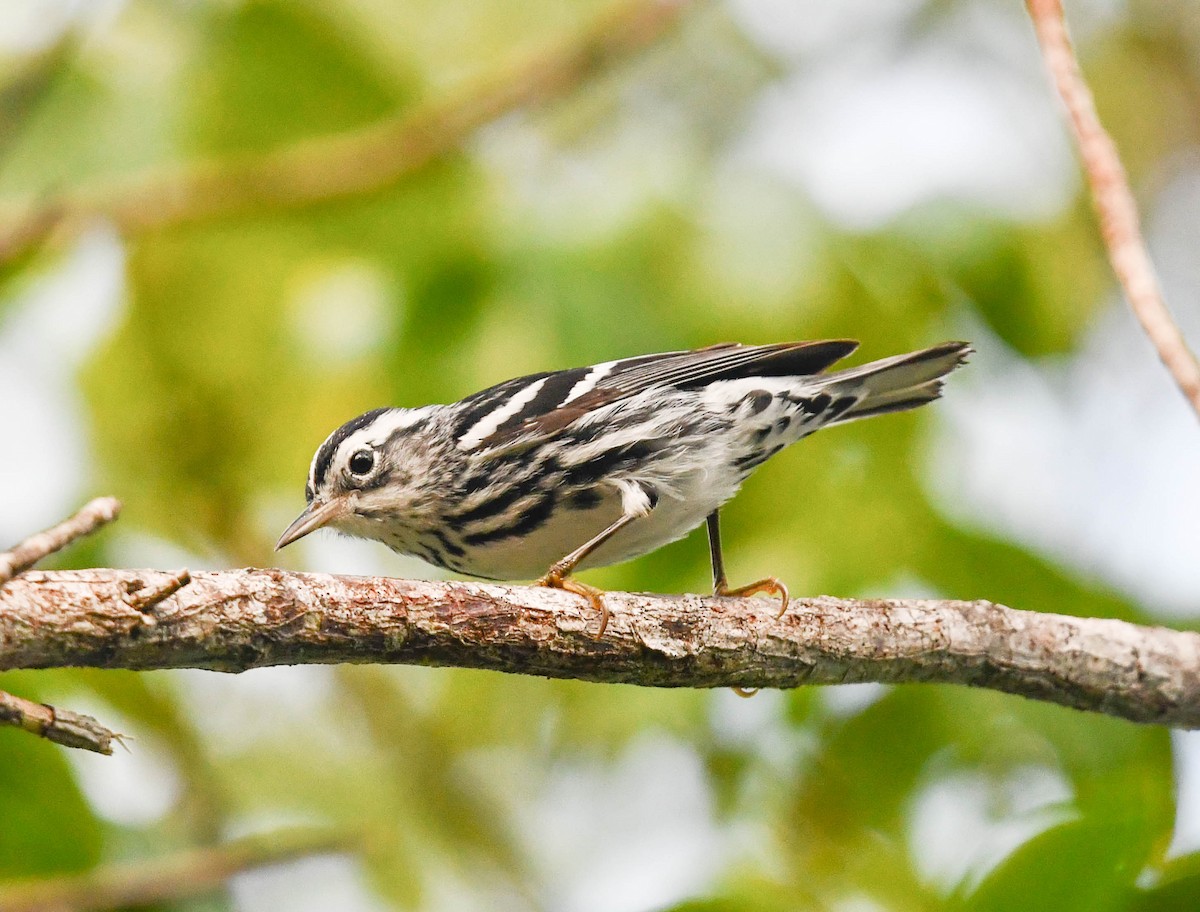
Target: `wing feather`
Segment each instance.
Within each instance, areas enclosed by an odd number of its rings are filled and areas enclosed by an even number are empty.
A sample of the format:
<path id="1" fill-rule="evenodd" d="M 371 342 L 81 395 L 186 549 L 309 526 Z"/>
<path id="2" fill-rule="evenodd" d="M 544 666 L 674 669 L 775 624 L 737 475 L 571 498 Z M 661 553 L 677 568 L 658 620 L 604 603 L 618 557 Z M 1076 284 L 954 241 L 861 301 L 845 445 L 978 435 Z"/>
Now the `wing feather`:
<path id="1" fill-rule="evenodd" d="M 505 420 L 488 435 L 469 434 L 467 425 L 460 425 L 460 446 L 494 448 L 504 453 L 549 439 L 595 409 L 633 397 L 653 387 L 694 388 L 718 381 L 751 377 L 801 376 L 819 373 L 854 350 L 858 344 L 850 339 L 755 346 L 725 343 L 701 349 L 641 356 L 546 375 L 541 374 L 502 383 L 466 399 L 468 424 L 478 427 L 493 408 L 503 408 L 506 401 L 539 382 L 543 385 L 518 412 L 505 415 Z M 557 396 L 547 395 L 550 388 L 563 394 Z"/>

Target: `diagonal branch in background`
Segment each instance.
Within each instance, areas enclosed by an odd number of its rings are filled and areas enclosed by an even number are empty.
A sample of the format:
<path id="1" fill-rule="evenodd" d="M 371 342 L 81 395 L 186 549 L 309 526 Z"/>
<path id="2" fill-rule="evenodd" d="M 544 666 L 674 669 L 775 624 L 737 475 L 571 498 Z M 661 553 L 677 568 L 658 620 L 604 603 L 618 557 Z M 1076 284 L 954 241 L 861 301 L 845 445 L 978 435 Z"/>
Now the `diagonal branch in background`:
<path id="1" fill-rule="evenodd" d="M 1099 120 L 1091 92 L 1083 76 L 1070 41 L 1061 0 L 1025 0 L 1045 61 L 1065 104 L 1098 215 L 1109 258 L 1134 313 L 1181 391 L 1200 417 L 1200 366 L 1168 309 L 1141 231 L 1136 204 L 1115 144 Z"/>
<path id="2" fill-rule="evenodd" d="M 60 744 L 111 755 L 113 741 L 121 742 L 121 735 L 110 730 L 90 716 L 34 702 L 0 690 L 0 725 L 14 726 Z M 71 517 L 42 532 L 29 537 L 8 551 L 0 554 L 0 588 L 44 558 L 116 519 L 122 506 L 116 498 L 103 497 L 92 500 Z"/>
<path id="3" fill-rule="evenodd" d="M 803 685 L 857 682 L 941 682 L 982 687 L 1142 722 L 1200 729 L 1200 634 L 1134 625 L 1119 620 L 1070 617 L 1016 610 L 983 601 L 794 598 L 786 615 L 774 619 L 771 605 L 754 599 L 608 593 L 612 619 L 603 638 L 595 638 L 595 610 L 572 594 L 540 588 L 290 573 L 279 570 L 245 570 L 193 574 L 191 584 L 155 605 L 152 624 L 125 600 L 131 583 L 157 590 L 170 576 L 156 571 L 97 570 L 27 573 L 0 592 L 0 669 L 75 666 L 136 669 L 197 668 L 234 672 L 267 665 L 310 663 L 394 663 L 481 668 L 514 673 L 663 687 L 791 688 Z"/>
<path id="4" fill-rule="evenodd" d="M 662 37 L 679 18 L 686 0 L 637 0 L 619 5 L 585 31 L 444 101 L 363 129 L 301 142 L 271 153 L 215 162 L 203 162 L 83 188 L 37 203 L 0 219 L 0 262 L 10 261 L 48 240 L 70 236 L 93 219 L 107 219 L 127 235 L 251 211 L 293 209 L 325 201 L 377 192 L 394 184 L 443 155 L 461 146 L 477 129 L 518 108 L 564 96 L 594 76 Z"/>
<path id="5" fill-rule="evenodd" d="M 113 754 L 113 741 L 121 743 L 122 736 L 112 731 L 90 716 L 66 710 L 59 710 L 52 706 L 34 702 L 0 690 L 0 724 L 14 726 L 64 746 L 83 749 L 107 755 Z"/>
<path id="6" fill-rule="evenodd" d="M 116 865 L 66 877 L 0 886 L 0 908 L 8 912 L 85 912 L 157 905 L 194 896 L 219 887 L 238 873 L 313 855 L 344 851 L 349 843 L 345 836 L 331 831 L 311 828 L 293 828 L 234 839 L 224 844 L 126 864 Z"/>
<path id="7" fill-rule="evenodd" d="M 44 558 L 116 519 L 121 509 L 121 504 L 116 498 L 102 497 L 90 501 L 73 516 L 49 529 L 29 537 L 8 551 L 0 554 L 0 587 Z"/>

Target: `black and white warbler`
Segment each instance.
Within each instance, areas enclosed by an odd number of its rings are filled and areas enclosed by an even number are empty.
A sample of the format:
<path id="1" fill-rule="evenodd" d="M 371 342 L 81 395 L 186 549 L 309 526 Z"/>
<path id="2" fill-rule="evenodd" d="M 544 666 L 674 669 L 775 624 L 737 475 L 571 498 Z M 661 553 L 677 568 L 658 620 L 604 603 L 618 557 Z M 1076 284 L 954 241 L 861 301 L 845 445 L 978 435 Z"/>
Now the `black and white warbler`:
<path id="1" fill-rule="evenodd" d="M 372 540 L 458 573 L 496 580 L 529 579 L 584 595 L 599 609 L 601 634 L 609 618 L 600 591 L 568 577 L 577 568 L 612 564 L 654 551 L 706 521 L 716 594 L 776 593 L 787 608 L 787 589 L 775 577 L 732 589 L 725 578 L 717 514 L 753 470 L 786 446 L 826 426 L 917 407 L 939 397 L 943 377 L 964 361 L 971 350 L 966 343 L 953 342 L 831 373 L 821 373 L 858 347 L 856 341 L 835 340 L 755 346 L 724 344 L 698 350 L 646 355 L 509 380 L 449 405 L 372 409 L 341 426 L 322 443 L 312 462 L 306 491 L 307 507 L 279 538 L 279 549 L 324 526 Z"/>

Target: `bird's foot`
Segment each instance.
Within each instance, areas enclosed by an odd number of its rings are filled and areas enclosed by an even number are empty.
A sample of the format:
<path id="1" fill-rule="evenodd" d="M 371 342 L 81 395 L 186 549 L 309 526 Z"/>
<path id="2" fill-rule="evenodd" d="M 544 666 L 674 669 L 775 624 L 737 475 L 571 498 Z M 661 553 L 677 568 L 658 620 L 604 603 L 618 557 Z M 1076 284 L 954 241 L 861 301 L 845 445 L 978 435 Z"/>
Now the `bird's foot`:
<path id="1" fill-rule="evenodd" d="M 609 611 L 604 601 L 604 590 L 585 584 L 566 576 L 562 572 L 552 568 L 548 573 L 536 581 L 534 585 L 560 589 L 577 594 L 587 599 L 596 609 L 599 614 L 600 620 L 599 628 L 596 634 L 597 639 L 601 638 L 606 630 L 610 615 Z"/>
<path id="2" fill-rule="evenodd" d="M 781 606 L 775 618 L 781 617 L 786 612 L 789 602 L 789 595 L 786 585 L 774 577 L 769 577 L 741 587 L 731 588 L 723 579 L 714 586 L 715 594 L 719 596 L 732 597 L 750 596 L 756 594 L 771 594 L 780 596 Z M 758 692 L 758 688 L 744 688 L 735 686 L 730 688 L 739 697 L 748 698 L 754 696 Z"/>
<path id="3" fill-rule="evenodd" d="M 769 577 L 740 587 L 732 588 L 722 580 L 715 587 L 715 594 L 719 596 L 738 597 L 759 594 L 770 594 L 779 596 L 781 603 L 776 618 L 781 618 L 789 606 L 789 594 L 786 585 L 776 577 Z"/>

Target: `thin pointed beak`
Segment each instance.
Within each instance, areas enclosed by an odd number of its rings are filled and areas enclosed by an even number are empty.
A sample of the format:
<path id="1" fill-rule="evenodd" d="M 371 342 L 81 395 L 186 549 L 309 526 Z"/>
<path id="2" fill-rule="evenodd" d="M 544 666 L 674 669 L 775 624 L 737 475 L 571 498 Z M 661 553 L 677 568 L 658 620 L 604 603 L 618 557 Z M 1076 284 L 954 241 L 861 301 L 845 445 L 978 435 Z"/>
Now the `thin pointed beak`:
<path id="1" fill-rule="evenodd" d="M 348 497 L 339 497 L 323 503 L 314 501 L 294 520 L 282 534 L 275 547 L 277 551 L 318 529 L 348 514 L 353 509 Z"/>

